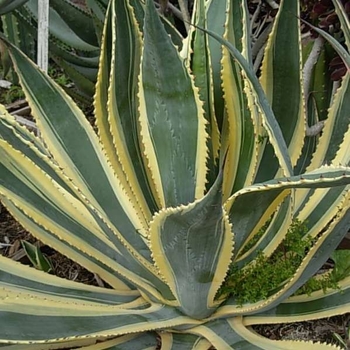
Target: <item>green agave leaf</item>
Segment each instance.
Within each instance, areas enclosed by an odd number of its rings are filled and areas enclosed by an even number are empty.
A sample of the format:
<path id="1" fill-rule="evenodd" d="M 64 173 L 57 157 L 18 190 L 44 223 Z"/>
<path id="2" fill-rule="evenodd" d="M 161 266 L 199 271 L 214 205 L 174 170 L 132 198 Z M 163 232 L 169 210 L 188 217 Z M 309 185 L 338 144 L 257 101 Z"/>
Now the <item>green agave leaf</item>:
<path id="1" fill-rule="evenodd" d="M 178 49 L 178 51 L 181 51 L 183 44 L 183 39 L 184 39 L 174 25 L 163 16 L 159 15 L 160 20 L 161 20 L 165 30 L 167 31 L 168 35 L 170 35 L 171 39 L 174 44 Z M 135 17 L 139 25 L 140 32 L 141 30 L 142 32 L 144 28 L 145 16 L 145 1 L 135 0 L 128 0 L 129 4 L 133 7 Z M 107 2 L 109 1 L 107 0 L 103 0 Z"/>
<path id="2" fill-rule="evenodd" d="M 267 221 L 276 210 L 277 208 L 289 194 L 289 192 L 282 188 L 278 189 L 272 189 L 260 193 L 253 191 L 242 192 L 239 196 L 240 191 L 225 203 L 225 207 L 227 211 L 235 233 L 235 245 L 234 258 L 238 255 L 244 247 L 245 244 L 249 242 L 249 238 L 258 231 L 263 224 Z M 254 212 L 249 208 L 255 208 Z"/>
<path id="3" fill-rule="evenodd" d="M 33 60 L 35 56 L 35 50 L 34 37 L 26 31 L 26 26 L 13 13 L 9 13 L 2 16 L 1 17 L 2 26 L 4 35 L 8 38 L 8 40 L 14 44 L 23 51 Z M 2 76 L 5 78 L 10 70 L 10 81 L 14 84 L 18 84 L 18 78 L 13 70 L 11 70 L 12 66 L 12 63 L 6 48 L 1 52 L 1 60 L 3 71 Z M 2 47 L 1 43 L 0 47 Z"/>
<path id="4" fill-rule="evenodd" d="M 214 346 L 218 349 L 238 349 L 246 347 L 250 349 L 262 349 L 259 347 L 257 347 L 252 344 L 249 339 L 247 340 L 239 334 L 235 328 L 230 325 L 229 320 L 224 320 L 220 321 L 216 320 L 208 322 L 204 325 L 191 329 L 191 333 L 199 335 L 206 338 Z M 236 319 L 242 320 L 238 318 Z"/>
<path id="5" fill-rule="evenodd" d="M 85 67 L 93 69 L 97 69 L 99 60 L 99 52 L 94 53 L 89 56 L 79 56 L 73 51 L 71 47 L 66 47 L 59 41 L 49 37 L 50 47 L 50 53 L 53 57 L 59 57 L 64 60 L 71 64 L 77 65 L 81 67 Z"/>
<path id="6" fill-rule="evenodd" d="M 71 348 L 85 346 L 92 344 L 94 344 L 97 342 L 94 340 L 88 339 L 86 340 L 81 340 L 64 342 L 64 341 L 57 343 L 59 344 L 53 345 L 52 343 L 40 344 L 41 345 L 35 344 L 19 344 L 13 345 L 5 344 L 1 344 L 0 347 L 3 350 L 42 350 L 63 349 L 69 347 Z"/>
<path id="7" fill-rule="evenodd" d="M 299 0 L 288 0 L 286 1 L 281 1 L 278 13 L 275 19 L 272 31 L 269 37 L 265 53 L 260 80 L 275 117 L 280 127 L 288 148 L 293 166 L 297 161 L 300 155 L 305 134 L 305 122 L 304 105 L 302 90 L 301 42 L 299 20 Z M 278 159 L 275 158 L 275 153 L 272 141 L 271 144 L 267 144 L 261 160 L 256 182 L 261 182 L 275 177 L 279 168 Z M 285 73 L 287 68 L 288 74 Z"/>
<path id="8" fill-rule="evenodd" d="M 51 300 L 37 297 L 34 301 L 29 294 L 27 298 L 23 298 L 21 302 L 16 301 L 16 297 L 8 297 L 8 304 L 0 304 L 0 317 L 11 322 L 2 322 L 2 327 L 0 331 L 0 338 L 1 342 L 14 340 L 23 342 L 40 341 L 53 342 L 82 339 L 96 339 L 102 337 L 114 337 L 128 333 L 146 332 L 152 330 L 180 325 L 192 326 L 199 323 L 182 315 L 175 308 L 157 305 L 139 310 L 133 309 L 123 309 L 108 305 L 104 307 L 98 306 L 78 305 L 71 303 L 56 302 Z M 20 326 L 21 332 L 17 334 Z M 24 310 L 23 302 L 26 306 Z"/>
<path id="9" fill-rule="evenodd" d="M 212 72 L 214 94 L 215 112 L 219 129 L 221 130 L 224 118 L 224 113 L 225 105 L 224 107 L 221 75 L 222 65 L 221 67 L 222 52 L 222 48 L 219 42 L 212 37 L 208 37 L 208 43 Z M 229 0 L 223 0 L 221 1 L 207 0 L 206 13 L 206 29 L 216 33 L 221 37 L 224 35 L 225 27 L 229 5 Z"/>
<path id="10" fill-rule="evenodd" d="M 0 179 L 0 193 L 13 201 L 20 211 L 16 213 L 17 218 L 22 218 L 25 227 L 46 243 L 55 246 L 63 253 L 74 258 L 77 254 L 85 258 L 82 265 L 86 267 L 86 257 L 89 262 L 88 269 L 105 277 L 115 285 L 114 278 L 107 274 L 103 270 L 110 271 L 119 271 L 123 277 L 127 276 L 137 284 L 136 279 L 140 282 L 143 288 L 149 289 L 150 285 L 147 281 L 153 281 L 157 286 L 157 290 L 161 291 L 166 298 L 172 299 L 169 289 L 159 278 L 154 267 L 143 259 L 138 259 L 130 250 L 104 222 L 98 215 L 92 215 L 93 209 L 87 212 L 83 204 L 71 197 L 55 184 L 46 174 L 42 172 L 22 155 L 4 143 L 0 141 L 0 170 L 2 175 Z M 149 250 L 144 252 L 139 250 L 138 254 L 150 254 Z M 103 274 L 96 270 L 96 265 L 101 269 Z M 151 294 L 159 295 L 158 291 L 154 290 Z M 50 198 L 46 197 L 46 193 L 50 193 Z M 136 277 L 135 272 L 140 274 Z"/>
<path id="11" fill-rule="evenodd" d="M 96 240 L 92 238 L 91 233 L 100 234 L 94 227 L 93 222 L 87 230 L 86 226 L 92 222 L 87 219 L 87 222 L 82 218 L 72 216 L 71 221 L 77 220 L 76 225 L 79 225 L 79 220 L 83 228 L 75 232 L 75 236 L 71 235 L 69 230 L 63 226 L 53 222 L 49 215 L 45 216 L 35 215 L 36 213 L 28 207 L 28 203 L 22 202 L 20 198 L 17 198 L 15 194 L 7 191 L 1 187 L 2 202 L 24 227 L 31 232 L 35 233 L 36 237 L 43 242 L 51 246 L 73 260 L 79 263 L 90 271 L 99 275 L 102 279 L 115 288 L 129 288 L 115 276 L 115 267 L 108 267 L 108 250 L 111 252 L 111 247 L 106 250 L 106 254 L 101 254 L 91 251 L 91 247 L 85 247 L 86 243 L 91 243 L 95 240 L 94 245 L 100 246 Z M 89 232 L 82 242 L 82 237 L 78 238 L 82 231 Z M 101 244 L 105 245 L 106 241 L 103 235 L 98 238 L 102 240 Z M 15 204 L 7 198 L 10 197 L 15 201 Z M 65 210 L 71 209 L 66 203 Z M 39 224 L 35 221 L 42 222 Z"/>
<path id="12" fill-rule="evenodd" d="M 123 179 L 123 185 L 131 198 L 136 197 L 140 210 L 150 221 L 151 215 L 157 209 L 142 160 L 142 151 L 139 141 L 139 124 L 137 108 L 138 77 L 140 70 L 141 35 L 131 9 L 126 2 L 119 1 L 111 4 L 108 11 L 101 60 L 95 99 L 95 111 L 100 137 L 106 148 L 108 156 L 116 173 Z M 113 36 L 107 34 L 113 31 Z"/>
<path id="13" fill-rule="evenodd" d="M 327 121 L 320 137 L 317 149 L 311 161 L 311 163 L 307 170 L 309 171 L 326 163 L 333 162 L 339 149 L 343 143 L 345 135 L 349 128 L 348 118 L 350 111 L 350 102 L 347 97 L 350 92 L 350 74 L 346 74 L 342 81 L 341 87 L 338 90 L 329 109 Z M 348 160 L 345 159 L 341 164 L 347 165 Z"/>
<path id="14" fill-rule="evenodd" d="M 350 168 L 340 168 L 325 166 L 313 172 L 307 173 L 300 176 L 295 176 L 288 178 L 282 178 L 273 180 L 260 184 L 256 184 L 241 190 L 236 193 L 224 204 L 230 218 L 230 221 L 233 225 L 233 229 L 236 234 L 235 241 L 235 254 L 237 254 L 247 238 L 251 235 L 253 229 L 260 228 L 273 213 L 289 192 L 285 190 L 296 188 L 325 188 L 333 186 L 343 186 L 349 183 L 350 179 L 349 176 L 350 172 Z M 253 212 L 249 208 L 256 208 Z M 344 191 L 342 187 L 340 191 Z"/>
<path id="15" fill-rule="evenodd" d="M 26 345 L 8 345 L 0 346 L 1 350 L 41 350 L 64 349 L 71 349 L 76 348 L 84 350 L 121 350 L 119 349 L 128 350 L 156 350 L 157 346 L 157 339 L 155 333 L 148 332 L 148 333 L 124 335 L 111 340 L 95 340 L 93 339 L 81 340 L 61 341 L 54 344 L 47 343 L 38 345 L 24 344 Z"/>
<path id="16" fill-rule="evenodd" d="M 203 336 L 211 342 L 216 349 L 246 349 L 253 350 L 257 349 L 274 350 L 290 350 L 294 349 L 298 350 L 309 349 L 334 349 L 334 346 L 325 344 L 302 341 L 276 341 L 268 339 L 260 335 L 250 328 L 245 325 L 245 318 L 235 317 L 226 320 L 209 322 L 202 326 L 196 327 L 190 331 L 194 333 Z"/>
<path id="17" fill-rule="evenodd" d="M 106 11 L 108 4 L 107 0 L 104 4 L 101 1 L 97 0 L 86 0 L 86 4 L 90 10 L 90 12 L 94 14 L 97 20 L 101 22 L 102 24 L 103 25 L 105 18 Z"/>
<path id="18" fill-rule="evenodd" d="M 274 148 L 276 156 L 279 160 L 282 171 L 286 175 L 288 176 L 292 174 L 292 166 L 287 147 L 280 128 L 274 116 L 274 114 L 268 102 L 264 92 L 257 78 L 250 65 L 238 50 L 234 46 L 214 32 L 201 28 L 203 30 L 209 35 L 215 39 L 229 50 L 232 56 L 237 62 L 246 76 L 250 86 L 252 95 L 254 97 L 255 103 L 261 113 L 263 125 L 268 134 L 269 140 Z"/>
<path id="19" fill-rule="evenodd" d="M 234 298 L 230 298 L 222 308 L 218 311 L 218 317 L 223 315 L 227 316 L 240 314 L 249 315 L 258 314 L 266 312 L 277 307 L 310 279 L 324 264 L 343 238 L 349 226 L 350 213 L 349 206 L 349 198 L 348 196 L 335 216 L 330 220 L 331 222 L 308 253 L 293 277 L 277 290 L 272 292 L 270 297 L 262 301 L 252 305 L 247 304 L 242 307 L 237 307 Z M 306 317 L 309 319 L 323 317 L 311 313 Z M 325 303 L 323 307 L 332 309 L 333 305 Z M 339 312 L 334 310 L 334 315 Z M 290 313 L 293 313 L 292 308 Z"/>
<path id="20" fill-rule="evenodd" d="M 107 265 L 98 261 L 104 261 L 109 253 L 113 260 L 121 262 L 129 270 L 136 271 L 140 268 L 148 275 L 147 269 L 155 270 L 150 265 L 146 267 L 130 253 L 123 243 L 116 238 L 115 233 L 108 228 L 101 219 L 90 208 L 86 209 L 72 191 L 66 192 L 67 184 L 61 177 L 56 174 L 57 168 L 50 166 L 45 159 L 38 156 L 30 146 L 30 141 L 23 144 L 9 131 L 8 141 L 16 140 L 16 146 L 20 148 L 47 171 L 43 173 L 26 158 L 11 150 L 5 151 L 5 147 L 1 149 L 2 158 L 0 162 L 2 176 L 0 180 L 1 186 L 0 192 L 12 199 L 19 208 L 25 211 L 26 215 L 20 212 L 16 216 L 23 216 L 22 224 L 33 232 L 46 243 L 52 245 L 58 250 L 67 255 L 101 276 L 103 278 L 107 278 L 111 285 L 115 285 L 114 278 L 98 270 L 103 266 L 108 271 Z M 108 254 L 95 260 L 99 254 L 93 253 L 82 243 L 89 243 L 91 247 L 100 247 L 100 252 Z M 58 185 L 53 184 L 47 175 L 53 173 Z M 59 207 L 65 207 L 65 216 L 60 212 Z M 42 193 L 50 193 L 51 199 L 46 198 Z M 168 287 L 162 292 L 169 297 Z M 25 176 L 26 171 L 30 172 L 33 176 Z M 58 183 L 63 183 L 64 188 L 59 188 Z M 117 251 L 113 252 L 113 244 L 117 247 Z M 157 287 L 163 291 L 162 283 Z M 22 199 L 24 195 L 28 196 L 26 201 Z M 147 279 L 152 281 L 153 277 L 149 275 Z M 12 130 L 4 127 L 5 132 Z M 75 251 L 71 250 L 73 244 Z M 37 222 L 32 222 L 34 217 Z M 73 237 L 79 239 L 74 241 Z M 27 131 L 27 136 L 31 135 Z"/>
<path id="21" fill-rule="evenodd" d="M 225 154 L 224 171 L 224 199 L 228 198 L 233 193 L 242 188 L 251 185 L 255 176 L 255 171 L 257 160 L 258 138 L 254 136 L 259 133 L 259 128 L 261 121 L 254 106 L 254 99 L 249 88 L 248 84 L 242 75 L 240 66 L 231 56 L 228 50 L 223 50 L 221 77 L 225 103 L 225 112 L 221 135 L 221 158 Z M 242 54 L 247 61 L 251 63 L 249 23 L 249 14 L 245 1 L 238 1 L 236 2 L 231 2 L 225 27 L 224 38 L 235 46 Z"/>
<path id="22" fill-rule="evenodd" d="M 93 46 L 98 46 L 98 39 L 96 36 L 96 32 L 92 23 L 92 17 L 90 13 L 81 7 L 77 6 L 70 0 L 50 0 L 50 7 L 54 9 L 72 31 L 79 37 L 87 43 Z M 50 17 L 50 22 L 52 19 Z M 50 23 L 51 27 L 52 23 Z"/>
<path id="23" fill-rule="evenodd" d="M 350 55 L 348 51 L 332 36 L 323 30 L 308 23 L 304 21 L 306 24 L 323 37 L 329 42 L 339 55 L 343 61 L 349 72 L 350 68 Z M 337 14 L 341 16 L 341 23 L 344 24 L 346 23 L 344 17 L 345 12 L 339 10 L 338 9 Z M 347 29 L 345 33 L 346 35 L 346 40 L 349 41 L 348 33 Z"/>
<path id="24" fill-rule="evenodd" d="M 74 82 L 75 88 L 79 91 L 88 99 L 94 94 L 95 90 L 95 79 L 98 71 L 94 68 L 77 66 L 71 63 L 69 63 L 57 57 L 53 57 L 54 60 Z"/>
<path id="25" fill-rule="evenodd" d="M 310 164 L 306 170 L 310 171 L 326 163 L 341 164 L 345 165 L 350 164 L 348 146 L 350 138 L 350 132 L 348 120 L 348 116 L 350 112 L 350 102 L 347 96 L 350 91 L 350 75 L 346 74 L 340 87 L 334 97 L 328 113 L 328 117 L 321 135 L 318 142 L 317 150 L 313 155 Z M 302 211 L 305 220 L 313 211 L 313 215 L 321 214 L 325 211 L 314 210 L 314 206 L 309 202 L 311 201 L 317 206 L 320 204 L 329 205 L 321 199 L 326 198 L 326 192 L 315 194 L 313 189 L 309 191 L 301 192 L 296 192 L 295 209 L 299 216 Z M 330 203 L 334 202 L 335 194 L 340 189 L 329 189 L 330 194 L 328 198 L 332 198 Z"/>
<path id="26" fill-rule="evenodd" d="M 153 1 L 147 0 L 146 5 L 144 35 L 139 92 L 139 107 L 141 132 L 141 140 L 145 155 L 144 160 L 149 167 L 149 178 L 153 183 L 153 192 L 159 203 L 159 207 L 174 207 L 191 202 L 200 197 L 204 194 L 206 180 L 207 136 L 205 129 L 205 120 L 203 113 L 202 104 L 199 99 L 198 92 L 194 87 L 193 80 L 163 26 L 155 9 Z"/>
<path id="27" fill-rule="evenodd" d="M 138 231 L 142 231 L 147 225 L 146 221 L 129 202 L 120 182 L 115 178 L 97 138 L 92 128 L 81 111 L 77 108 L 68 96 L 51 80 L 41 72 L 19 52 L 14 47 L 8 46 L 16 66 L 22 69 L 19 75 L 23 88 L 26 93 L 33 114 L 42 133 L 43 138 L 55 160 L 60 164 L 67 176 L 71 178 L 74 184 L 79 187 L 79 196 L 83 195 L 100 213 L 104 217 L 113 220 L 113 225 L 124 234 L 127 232 L 128 238 L 124 237 L 131 245 L 135 249 L 142 254 L 146 254 L 143 258 L 150 259 L 147 255 L 148 248 Z M 51 104 L 52 100 L 61 101 L 55 105 Z M 115 212 L 119 213 L 117 218 Z"/>
<path id="28" fill-rule="evenodd" d="M 112 306 L 121 305 L 125 308 L 134 307 L 145 303 L 140 297 L 139 291 L 133 290 L 123 289 L 118 290 L 106 289 L 75 282 L 57 277 L 15 262 L 7 258 L 0 256 L 1 265 L 0 270 L 2 293 L 3 289 L 10 290 L 13 295 L 17 293 L 27 294 L 31 293 L 35 296 L 46 297 L 52 300 L 72 302 L 76 301 L 79 304 L 94 305 L 107 305 Z"/>
<path id="29" fill-rule="evenodd" d="M 204 33 L 192 26 L 188 36 L 190 41 L 189 46 L 191 47 L 188 51 L 188 63 L 194 77 L 195 86 L 199 88 L 199 95 L 201 100 L 203 101 L 204 115 L 207 121 L 206 129 L 209 136 L 207 140 L 209 152 L 207 162 L 208 171 L 207 182 L 208 180 L 207 188 L 210 188 L 215 181 L 218 171 L 218 162 L 220 143 L 220 132 L 218 128 L 215 112 L 214 98 L 214 94 L 212 82 L 212 68 L 209 49 L 208 39 Z M 204 3 L 201 1 L 196 1 L 196 7 L 193 13 L 193 17 L 197 26 L 204 27 L 206 22 L 206 13 Z"/>
<path id="30" fill-rule="evenodd" d="M 290 195 L 287 195 L 280 206 L 273 215 L 271 222 L 268 226 L 264 233 L 254 245 L 243 254 L 242 249 L 245 250 L 246 243 L 250 245 L 253 237 L 258 233 L 261 228 L 261 218 L 256 226 L 252 228 L 250 234 L 243 243 L 241 250 L 234 252 L 235 259 L 233 259 L 235 266 L 240 268 L 246 265 L 255 259 L 259 253 L 263 251 L 265 256 L 270 256 L 276 249 L 282 240 L 284 239 L 292 220 L 292 208 L 291 204 L 292 200 Z M 264 215 L 262 219 L 266 219 L 267 215 Z M 238 243 L 237 249 L 241 241 L 239 242 Z M 235 246 L 236 248 L 236 241 Z"/>
<path id="31" fill-rule="evenodd" d="M 128 350 L 157 350 L 157 334 L 149 332 L 148 333 L 136 334 L 125 335 L 112 340 L 108 340 L 100 342 L 98 344 L 85 347 L 82 348 L 82 350 L 100 350 L 104 349 L 113 350 L 121 350 L 119 349 Z"/>
<path id="32" fill-rule="evenodd" d="M 74 49 L 88 52 L 95 53 L 99 51 L 98 47 L 89 43 L 84 40 L 81 36 L 77 35 L 73 29 L 77 30 L 78 22 L 72 29 L 70 16 L 66 14 L 68 22 L 65 21 L 65 18 L 61 17 L 60 13 L 56 11 L 52 6 L 49 10 L 50 24 L 50 35 L 69 46 L 74 48 Z M 38 4 L 37 0 L 29 0 L 24 6 L 31 15 L 31 18 L 34 18 L 37 23 L 38 19 Z M 88 25 L 88 27 L 93 28 L 92 20 L 90 23 L 88 17 L 82 13 L 80 13 L 76 20 L 78 19 L 83 21 L 84 25 Z M 63 0 L 61 6 L 64 2 Z M 69 13 L 72 8 L 70 8 Z M 91 42 L 90 35 L 89 37 Z"/>
<path id="33" fill-rule="evenodd" d="M 334 316 L 344 314 L 349 312 L 350 308 L 349 298 L 350 294 L 350 283 L 349 278 L 347 278 L 339 283 L 340 290 L 328 290 L 325 294 L 322 290 L 312 293 L 311 296 L 306 295 L 292 296 L 277 306 L 271 309 L 255 315 L 245 317 L 245 324 L 250 325 L 263 323 L 267 324 L 299 322 L 306 320 L 310 320 Z"/>
<path id="34" fill-rule="evenodd" d="M 195 335 L 189 334 L 179 333 L 179 334 L 167 332 L 160 333 L 162 345 L 163 346 L 170 350 L 174 349 L 174 350 L 178 349 L 185 350 L 207 350 L 211 348 L 211 344 L 204 339 Z"/>
<path id="35" fill-rule="evenodd" d="M 52 269 L 52 265 L 49 259 L 41 252 L 40 248 L 26 241 L 21 241 L 22 246 L 30 261 L 36 269 L 40 270 L 44 272 L 50 272 Z"/>
<path id="36" fill-rule="evenodd" d="M 26 3 L 29 0 L 0 0 L 0 16 L 12 11 L 18 7 Z"/>
<path id="37" fill-rule="evenodd" d="M 321 52 L 318 60 L 314 67 L 308 88 L 309 94 L 305 96 L 306 100 L 307 122 L 309 126 L 315 125 L 320 121 L 326 120 L 328 116 L 328 110 L 333 98 L 333 87 L 334 83 L 331 79 L 331 73 L 329 69 L 329 65 L 334 55 L 334 51 L 328 43 L 325 43 Z M 303 144 L 304 144 L 302 152 L 297 164 L 294 169 L 294 174 L 300 174 L 306 171 L 311 162 L 314 153 L 316 156 L 315 150 L 324 144 L 319 142 L 320 135 L 314 136 L 305 136 Z M 304 54 L 307 57 L 314 42 L 312 42 L 302 49 Z M 322 135 L 325 134 L 323 130 Z"/>
<path id="38" fill-rule="evenodd" d="M 346 43 L 348 50 L 350 50 L 350 22 L 344 7 L 342 3 L 338 0 L 332 0 L 333 4 L 334 4 L 337 15 L 339 18 L 341 25 L 342 30 L 344 34 Z"/>
<path id="39" fill-rule="evenodd" d="M 59 182 L 57 175 L 54 171 L 52 171 L 50 166 L 47 166 L 51 157 L 51 156 L 41 139 L 37 137 L 31 132 L 26 128 L 17 123 L 15 117 L 7 112 L 6 108 L 1 105 L 0 108 L 0 138 L 5 141 L 12 145 L 15 149 L 20 150 L 24 154 L 31 159 L 35 159 L 35 163 L 41 168 L 43 169 L 52 176 L 56 176 L 55 181 Z M 46 161 L 42 161 L 41 158 L 45 158 Z M 64 182 L 60 182 L 61 186 Z M 52 162 L 52 167 L 55 164 Z"/>
<path id="40" fill-rule="evenodd" d="M 230 224 L 222 208 L 222 193 L 220 187 L 223 180 L 219 178 L 216 183 L 204 198 L 186 206 L 181 206 L 177 208 L 164 210 L 155 216 L 151 224 L 150 231 L 151 248 L 154 259 L 159 269 L 179 302 L 179 309 L 187 315 L 197 319 L 208 317 L 218 305 L 214 300 L 217 291 L 223 281 L 230 263 L 232 248 L 232 236 Z"/>
<path id="41" fill-rule="evenodd" d="M 295 214 L 301 221 L 306 222 L 310 229 L 310 234 L 316 237 L 317 232 L 321 231 L 321 228 L 327 225 L 332 212 L 335 212 L 345 193 L 348 187 L 340 186 L 339 187 L 331 188 L 327 190 L 318 190 L 316 189 L 314 194 L 310 198 L 307 205 L 301 210 L 296 212 Z M 311 211 L 309 205 L 313 207 Z M 312 231 L 316 228 L 316 233 Z"/>

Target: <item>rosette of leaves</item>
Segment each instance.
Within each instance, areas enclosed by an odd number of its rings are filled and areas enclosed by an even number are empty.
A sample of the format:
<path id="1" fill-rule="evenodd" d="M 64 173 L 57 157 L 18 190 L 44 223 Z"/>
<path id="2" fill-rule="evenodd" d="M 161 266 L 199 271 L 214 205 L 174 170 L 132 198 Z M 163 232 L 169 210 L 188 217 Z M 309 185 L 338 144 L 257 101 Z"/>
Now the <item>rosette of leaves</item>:
<path id="1" fill-rule="evenodd" d="M 98 135 L 68 95 L 11 44 L 7 45 L 41 135 L 37 137 L 16 123 L 2 106 L 0 118 L 0 193 L 2 202 L 24 227 L 36 237 L 99 276 L 110 288 L 93 287 L 62 279 L 0 257 L 0 342 L 3 350 L 72 348 L 91 349 L 238 349 L 327 349 L 330 345 L 301 342 L 268 340 L 252 331 L 252 325 L 310 320 L 349 312 L 350 277 L 345 274 L 339 282 L 340 290 L 317 291 L 310 295 L 292 296 L 326 261 L 348 230 L 350 215 L 350 162 L 349 98 L 349 72 L 345 75 L 329 109 L 327 121 L 315 152 L 310 157 L 303 147 L 306 127 L 302 90 L 299 1 L 282 0 L 265 53 L 260 82 L 254 73 L 251 60 L 247 1 L 196 2 L 192 21 L 199 29 L 192 27 L 189 37 L 180 51 L 168 34 L 151 0 L 144 4 L 129 0 L 111 0 L 104 27 L 97 86 L 94 102 Z M 257 301 L 240 303 L 234 294 L 218 294 L 230 268 L 245 269 L 254 265 L 261 251 L 267 257 L 272 255 L 284 240 L 294 220 L 302 221 L 306 227 L 304 238 L 313 242 L 291 275 Z M 349 67 L 349 54 L 337 46 Z M 259 240 L 254 240 L 261 227 L 268 223 Z M 348 24 L 340 7 L 338 14 Z"/>

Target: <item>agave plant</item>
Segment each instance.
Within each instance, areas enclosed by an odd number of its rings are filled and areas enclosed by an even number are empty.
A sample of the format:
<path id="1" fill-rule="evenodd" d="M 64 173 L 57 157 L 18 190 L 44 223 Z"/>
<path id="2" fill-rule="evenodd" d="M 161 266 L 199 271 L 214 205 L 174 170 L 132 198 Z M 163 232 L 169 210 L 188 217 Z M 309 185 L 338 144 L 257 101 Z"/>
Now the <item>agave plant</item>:
<path id="1" fill-rule="evenodd" d="M 144 4 L 135 0 L 111 0 L 106 14 L 95 99 L 97 136 L 83 114 L 66 93 L 11 44 L 7 45 L 41 135 L 37 137 L 16 123 L 2 106 L 0 117 L 0 193 L 2 202 L 24 227 L 36 237 L 99 276 L 109 288 L 89 286 L 55 277 L 0 256 L 0 342 L 3 349 L 48 349 L 63 348 L 104 349 L 230 349 L 325 349 L 333 346 L 300 342 L 268 340 L 254 332 L 252 325 L 310 320 L 349 312 L 350 277 L 344 276 L 339 283 L 340 290 L 315 291 L 312 295 L 292 295 L 319 270 L 346 233 L 350 220 L 349 116 L 349 72 L 345 75 L 328 111 L 327 121 L 313 155 L 307 146 L 306 127 L 302 88 L 299 6 L 298 0 L 282 0 L 265 52 L 260 81 L 254 73 L 250 52 L 249 21 L 246 1 L 196 2 L 192 20 L 195 25 L 181 49 L 173 43 L 151 0 Z M 230 268 L 245 269 L 255 264 L 259 251 L 270 257 L 277 250 L 295 218 L 307 225 L 307 237 L 312 237 L 313 245 L 307 250 L 297 270 L 258 301 L 240 303 L 234 293 L 218 294 Z M 348 22 L 340 5 L 337 9 L 349 45 Z M 349 54 L 338 45 L 346 64 L 350 66 Z M 267 227 L 257 241 L 256 234 L 266 222 Z"/>

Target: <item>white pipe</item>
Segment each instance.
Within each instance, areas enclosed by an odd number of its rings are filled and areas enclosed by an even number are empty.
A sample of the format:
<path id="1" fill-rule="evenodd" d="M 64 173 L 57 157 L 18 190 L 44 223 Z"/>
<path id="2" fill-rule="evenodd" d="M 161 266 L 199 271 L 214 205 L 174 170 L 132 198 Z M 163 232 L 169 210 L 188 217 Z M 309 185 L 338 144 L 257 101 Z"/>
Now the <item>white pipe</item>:
<path id="1" fill-rule="evenodd" d="M 46 72 L 48 71 L 48 45 L 49 23 L 49 0 L 38 0 L 38 47 L 37 62 L 39 67 Z"/>

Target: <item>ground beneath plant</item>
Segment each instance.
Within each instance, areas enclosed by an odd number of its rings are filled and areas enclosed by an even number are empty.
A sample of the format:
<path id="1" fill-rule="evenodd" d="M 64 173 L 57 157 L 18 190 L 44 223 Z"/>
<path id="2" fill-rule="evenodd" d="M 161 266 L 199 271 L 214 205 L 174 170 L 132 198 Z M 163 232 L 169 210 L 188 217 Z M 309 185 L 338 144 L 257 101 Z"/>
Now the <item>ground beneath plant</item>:
<path id="1" fill-rule="evenodd" d="M 59 277 L 91 285 L 103 286 L 103 282 L 95 275 L 61 254 L 51 248 L 39 242 L 16 221 L 10 214 L 3 205 L 1 205 L 0 218 L 0 248 L 0 254 L 30 266 L 30 263 L 21 246 L 21 240 L 26 240 L 40 247 L 41 250 L 50 260 L 54 269 L 51 273 Z M 328 318 L 307 322 L 301 322 L 289 324 L 263 325 L 254 328 L 256 332 L 272 340 L 299 340 L 330 343 L 337 344 L 333 335 L 334 333 L 338 333 L 341 337 L 346 338 L 346 331 L 350 321 L 350 314 L 346 314 L 342 316 Z"/>

